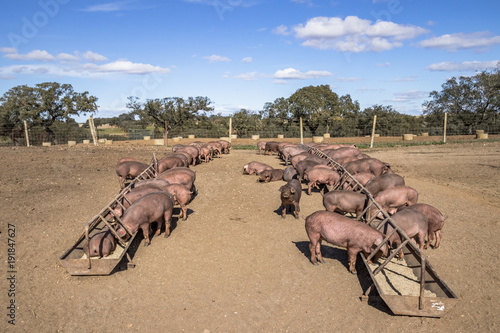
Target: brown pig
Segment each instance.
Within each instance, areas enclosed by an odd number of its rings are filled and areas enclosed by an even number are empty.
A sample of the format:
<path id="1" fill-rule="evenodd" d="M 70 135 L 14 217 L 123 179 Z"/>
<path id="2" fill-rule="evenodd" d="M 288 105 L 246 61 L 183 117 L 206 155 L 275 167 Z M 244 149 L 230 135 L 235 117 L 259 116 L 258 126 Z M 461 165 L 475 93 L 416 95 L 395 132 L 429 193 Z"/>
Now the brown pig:
<path id="1" fill-rule="evenodd" d="M 434 235 L 437 239 L 433 248 L 436 249 L 439 247 L 441 239 L 441 229 L 443 228 L 445 220 L 447 219 L 447 216 L 443 216 L 441 212 L 436 208 L 430 205 L 422 203 L 417 203 L 402 209 L 409 209 L 416 210 L 420 212 L 426 216 L 428 221 L 428 239 L 423 249 L 427 249 L 434 239 Z"/>
<path id="2" fill-rule="evenodd" d="M 119 225 L 116 231 L 119 236 L 127 240 L 129 235 L 125 229 L 126 227 L 133 235 L 140 228 L 142 229 L 145 241 L 145 246 L 150 245 L 149 232 L 151 228 L 150 224 L 156 222 L 157 222 L 157 229 L 154 236 L 160 235 L 162 225 L 165 224 L 165 237 L 170 236 L 170 225 L 174 203 L 172 196 L 166 192 L 156 192 L 147 195 L 134 202 L 126 211 L 122 218 L 123 226 Z"/>
<path id="3" fill-rule="evenodd" d="M 273 169 L 271 170 L 265 170 L 259 173 L 259 181 L 267 183 L 272 181 L 276 181 L 283 180 L 284 172 L 284 170 L 280 169 Z"/>
<path id="4" fill-rule="evenodd" d="M 193 193 L 189 188 L 181 184 L 171 184 L 166 186 L 166 190 L 173 196 L 175 203 L 180 205 L 181 209 L 181 213 L 179 217 L 186 221 L 187 217 L 187 209 L 186 205 L 191 201 Z"/>
<path id="5" fill-rule="evenodd" d="M 349 172 L 351 175 L 362 172 L 370 172 L 376 176 L 381 175 L 385 173 L 390 173 L 390 165 L 379 160 L 374 158 L 365 158 L 346 163 L 344 166 L 345 170 Z"/>
<path id="6" fill-rule="evenodd" d="M 178 157 L 167 155 L 158 161 L 158 173 L 162 173 L 164 171 L 177 167 L 184 167 L 186 166 L 184 160 Z"/>
<path id="7" fill-rule="evenodd" d="M 417 210 L 404 209 L 393 215 L 392 218 L 398 227 L 405 232 L 410 239 L 414 238 L 419 246 L 420 251 L 423 251 L 425 241 L 425 237 L 428 232 L 428 221 L 426 216 Z M 389 243 L 398 247 L 404 239 L 396 231 L 389 239 Z M 393 227 L 388 223 L 386 223 L 384 232 L 387 236 L 393 231 Z M 399 259 L 402 260 L 404 255 L 402 248 L 398 254 Z"/>
<path id="8" fill-rule="evenodd" d="M 313 168 L 307 173 L 308 181 L 309 179 L 308 188 L 308 194 L 311 195 L 311 190 L 313 186 L 315 187 L 319 185 L 325 185 L 333 186 L 340 180 L 340 176 L 337 172 L 330 169 L 322 168 Z M 329 192 L 327 188 L 325 192 Z"/>
<path id="9" fill-rule="evenodd" d="M 366 256 L 377 248 L 384 241 L 384 235 L 368 225 L 359 221 L 355 221 L 337 213 L 325 211 L 318 211 L 306 217 L 305 228 L 310 240 L 309 247 L 311 254 L 311 262 L 316 266 L 318 259 L 322 264 L 324 261 L 321 252 L 321 243 L 323 239 L 335 246 L 339 246 L 347 249 L 348 261 L 348 269 L 352 274 L 356 274 L 355 264 L 358 252 L 363 252 Z M 373 259 L 376 260 L 381 256 L 387 256 L 388 252 L 388 246 L 384 243 Z"/>
<path id="10" fill-rule="evenodd" d="M 253 174 L 257 174 L 265 170 L 270 170 L 274 169 L 270 166 L 266 164 L 255 161 L 252 161 L 243 166 L 243 174 L 248 174 L 252 175 Z"/>
<path id="11" fill-rule="evenodd" d="M 366 195 L 356 192 L 340 190 L 335 190 L 324 194 L 323 199 L 323 204 L 326 210 L 332 212 L 336 211 L 343 214 L 346 213 L 350 213 L 355 214 L 358 220 L 365 207 L 366 201 Z"/>
<path id="12" fill-rule="evenodd" d="M 300 208 L 299 204 L 301 196 L 302 188 L 300 182 L 296 179 L 291 179 L 286 185 L 282 186 L 279 190 L 281 193 L 281 200 L 282 218 L 284 219 L 286 216 L 287 206 L 294 206 L 294 215 L 297 220 L 299 217 Z"/>
<path id="13" fill-rule="evenodd" d="M 261 141 L 257 143 L 257 148 L 259 151 L 259 155 L 261 155 L 261 152 L 266 149 L 265 148 L 266 143 L 265 141 Z"/>
<path id="14" fill-rule="evenodd" d="M 128 179 L 133 179 L 140 175 L 144 170 L 148 168 L 148 165 L 142 162 L 134 161 L 125 161 L 115 166 L 115 170 L 119 178 L 120 188 L 124 188 L 125 181 Z"/>
<path id="15" fill-rule="evenodd" d="M 382 209 L 389 213 L 395 212 L 398 208 L 404 206 L 408 206 L 417 203 L 418 199 L 418 192 L 414 189 L 410 187 L 404 186 L 397 186 L 399 187 L 390 188 L 382 191 L 377 194 L 374 198 L 376 202 L 380 205 Z M 372 216 L 373 212 L 378 209 L 373 205 L 370 211 L 370 216 Z"/>
<path id="16" fill-rule="evenodd" d="M 88 255 L 90 249 L 90 257 L 106 257 L 110 255 L 114 251 L 116 247 L 116 238 L 107 227 L 100 232 L 95 234 L 90 238 L 89 243 L 83 246 L 84 253 Z"/>
<path id="17" fill-rule="evenodd" d="M 383 174 L 372 179 L 366 183 L 365 188 L 369 191 L 372 196 L 376 196 L 380 192 L 386 189 L 392 188 L 398 186 L 405 186 L 405 182 L 404 178 L 396 174 L 390 173 L 387 174 Z"/>

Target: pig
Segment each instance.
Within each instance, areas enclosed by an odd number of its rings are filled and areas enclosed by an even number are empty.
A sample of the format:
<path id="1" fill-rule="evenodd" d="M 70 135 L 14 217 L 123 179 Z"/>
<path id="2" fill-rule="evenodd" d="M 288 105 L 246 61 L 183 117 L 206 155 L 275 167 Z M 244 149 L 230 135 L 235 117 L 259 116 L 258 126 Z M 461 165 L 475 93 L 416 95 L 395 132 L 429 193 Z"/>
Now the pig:
<path id="1" fill-rule="evenodd" d="M 301 196 L 302 188 L 300 183 L 297 179 L 293 179 L 289 181 L 285 185 L 281 186 L 279 190 L 281 194 L 281 203 L 282 217 L 284 220 L 286 216 L 287 206 L 294 207 L 293 213 L 296 219 L 300 218 L 299 217 L 300 208 L 299 204 Z"/>
<path id="2" fill-rule="evenodd" d="M 392 216 L 392 219 L 399 228 L 404 231 L 409 238 L 414 238 L 419 246 L 420 251 L 423 251 L 425 241 L 425 237 L 428 232 L 428 222 L 427 217 L 418 210 L 404 209 Z M 389 239 L 389 244 L 398 247 L 404 239 L 396 231 Z M 387 236 L 393 231 L 393 227 L 388 222 L 384 226 L 384 232 Z M 404 255 L 402 248 L 398 254 L 398 259 L 402 260 Z"/>
<path id="3" fill-rule="evenodd" d="M 110 230 L 106 227 L 100 232 L 95 234 L 90 238 L 89 243 L 83 246 L 84 253 L 88 255 L 90 252 L 90 257 L 106 257 L 110 255 L 115 250 L 116 246 L 116 241 L 117 241 L 115 237 Z"/>
<path id="4" fill-rule="evenodd" d="M 165 238 L 170 235 L 170 226 L 174 202 L 172 196 L 166 192 L 154 192 L 156 193 L 151 193 L 137 200 L 127 209 L 122 219 L 123 225 L 118 225 L 117 230 L 118 235 L 126 241 L 130 236 L 127 232 L 126 227 L 133 235 L 140 228 L 142 229 L 145 241 L 145 247 L 150 244 L 149 234 L 151 226 L 151 223 L 157 222 L 157 229 L 154 236 L 160 235 L 162 225 L 165 224 Z"/>
<path id="5" fill-rule="evenodd" d="M 340 190 L 335 190 L 324 194 L 323 199 L 323 205 L 327 211 L 334 212 L 338 212 L 342 214 L 349 213 L 355 214 L 358 220 L 361 218 L 361 214 L 365 207 L 367 199 L 366 195 L 356 192 Z"/>
<path id="6" fill-rule="evenodd" d="M 162 173 L 164 171 L 177 167 L 185 167 L 185 163 L 184 160 L 178 157 L 172 156 L 166 156 L 161 159 L 158 162 L 157 169 L 158 167 L 158 173 Z"/>
<path id="7" fill-rule="evenodd" d="M 399 187 L 390 188 L 382 191 L 377 194 L 374 199 L 381 207 L 384 210 L 390 214 L 393 214 L 398 208 L 404 206 L 408 206 L 417 203 L 418 197 L 418 192 L 414 189 L 410 187 L 404 186 L 397 186 Z M 377 209 L 374 205 L 370 210 L 370 217 Z M 382 218 L 381 216 L 378 217 Z"/>
<path id="8" fill-rule="evenodd" d="M 220 142 L 216 141 L 212 141 L 208 143 L 212 145 L 214 150 L 214 154 L 218 156 L 216 157 L 220 157 L 220 155 L 222 155 L 223 150 L 223 146 Z"/>
<path id="9" fill-rule="evenodd" d="M 352 178 L 350 177 L 349 176 L 343 184 L 343 189 L 346 190 L 352 190 L 356 184 L 352 179 L 354 179 L 358 182 L 363 186 L 365 186 L 368 182 L 370 180 L 376 177 L 370 172 L 363 172 L 352 175 Z"/>
<path id="10" fill-rule="evenodd" d="M 300 180 L 304 179 L 304 175 L 306 170 L 310 170 L 313 167 L 320 164 L 321 163 L 313 160 L 304 159 L 306 160 L 301 161 L 296 164 L 295 168 L 297 172 L 298 178 Z"/>
<path id="11" fill-rule="evenodd" d="M 123 162 L 128 161 L 132 161 L 144 163 L 142 161 L 134 158 L 124 157 L 126 158 L 121 158 L 121 159 L 117 161 L 116 165 L 121 164 Z"/>
<path id="12" fill-rule="evenodd" d="M 134 161 L 125 161 L 115 166 L 115 170 L 119 178 L 120 189 L 125 187 L 125 181 L 128 179 L 133 179 L 140 175 L 144 170 L 148 168 L 148 165 L 142 162 Z"/>
<path id="13" fill-rule="evenodd" d="M 278 148 L 279 142 L 271 141 L 267 141 L 265 147 L 265 153 L 266 155 L 269 151 L 269 155 L 272 155 L 273 151 L 274 152 L 278 153 Z"/>
<path id="14" fill-rule="evenodd" d="M 222 146 L 222 150 L 223 154 L 229 154 L 230 152 L 231 147 L 231 143 L 225 140 L 220 140 L 216 141 L 219 142 Z"/>
<path id="15" fill-rule="evenodd" d="M 315 165 L 306 165 L 306 169 L 303 171 L 302 176 L 303 179 L 309 181 L 308 173 L 312 170 L 315 169 L 326 169 L 331 170 L 333 169 L 329 166 L 324 164 L 317 164 Z"/>
<path id="16" fill-rule="evenodd" d="M 266 164 L 255 161 L 254 161 L 247 163 L 243 168 L 243 174 L 248 174 L 252 175 L 253 174 L 257 174 L 265 170 L 270 170 L 274 169 L 270 166 Z"/>
<path id="17" fill-rule="evenodd" d="M 316 266 L 318 259 L 322 264 L 324 261 L 321 252 L 321 243 L 323 239 L 335 246 L 339 246 L 347 249 L 349 273 L 356 274 L 355 266 L 358 252 L 363 252 L 367 256 L 383 243 L 385 235 L 364 223 L 353 220 L 337 213 L 326 211 L 318 211 L 306 217 L 305 224 L 305 228 L 310 240 L 309 247 L 311 254 L 311 262 Z M 384 243 L 373 259 L 376 260 L 381 256 L 387 257 L 389 247 Z"/>
<path id="18" fill-rule="evenodd" d="M 441 212 L 436 208 L 430 205 L 422 203 L 417 203 L 407 207 L 403 207 L 402 209 L 407 209 L 416 210 L 420 212 L 426 216 L 428 221 L 428 239 L 423 249 L 427 249 L 434 239 L 434 235 L 436 237 L 436 241 L 433 248 L 436 249 L 439 247 L 441 239 L 441 229 L 443 228 L 445 220 L 447 219 L 447 216 L 443 216 Z"/>
<path id="19" fill-rule="evenodd" d="M 189 166 L 192 162 L 192 156 L 184 152 L 181 151 L 177 153 L 172 153 L 165 156 L 163 157 L 176 157 L 181 159 L 184 163 L 183 167 L 188 167 L 189 169 Z"/>
<path id="20" fill-rule="evenodd" d="M 357 173 L 364 172 L 372 172 L 375 176 L 379 176 L 385 173 L 389 173 L 390 165 L 379 160 L 374 158 L 366 158 L 350 162 L 344 165 L 344 169 L 352 175 Z"/>
<path id="21" fill-rule="evenodd" d="M 120 217 L 123 215 L 123 208 L 127 209 L 136 201 L 146 195 L 151 193 L 165 191 L 165 187 L 169 184 L 167 182 L 166 185 L 162 186 L 159 184 L 152 184 L 135 187 L 127 193 L 123 194 L 123 199 L 120 200 L 121 205 L 117 204 L 113 211 L 113 215 Z"/>
<path id="22" fill-rule="evenodd" d="M 360 154 L 361 153 L 358 148 L 346 147 L 340 147 L 342 148 L 334 149 L 328 149 L 322 152 L 326 155 L 334 160 L 336 160 L 339 158 L 341 158 L 349 156 L 356 156 Z"/>
<path id="23" fill-rule="evenodd" d="M 259 152 L 259 155 L 261 155 L 261 153 L 264 149 L 265 152 L 265 147 L 266 143 L 265 141 L 261 141 L 257 143 L 257 148 Z"/>
<path id="24" fill-rule="evenodd" d="M 176 146 L 172 147 L 172 152 L 185 152 L 191 155 L 192 157 L 192 165 L 195 166 L 199 155 L 199 148 L 198 148 L 194 146 L 189 146 L 191 145 L 186 146 L 178 145 L 174 145 Z"/>
<path id="25" fill-rule="evenodd" d="M 259 176 L 259 181 L 267 183 L 272 181 L 276 181 L 283 180 L 284 170 L 280 169 L 274 169 L 270 170 L 266 170 L 262 171 L 258 174 Z"/>
<path id="26" fill-rule="evenodd" d="M 200 150 L 199 159 L 201 164 L 202 161 L 206 162 L 206 163 L 210 161 L 211 157 L 209 148 L 205 147 L 201 147 Z"/>
<path id="27" fill-rule="evenodd" d="M 365 188 L 372 196 L 376 196 L 380 191 L 398 186 L 405 186 L 405 182 L 404 178 L 396 174 L 382 174 L 382 175 L 375 177 L 366 183 Z"/>
<path id="28" fill-rule="evenodd" d="M 357 148 L 357 145 L 353 144 L 354 145 L 335 144 L 322 144 L 321 146 L 317 147 L 316 148 L 322 151 L 327 150 L 333 150 L 341 148 Z"/>
<path id="29" fill-rule="evenodd" d="M 308 187 L 308 194 L 311 195 L 311 190 L 313 186 L 315 187 L 321 184 L 325 185 L 324 188 L 327 185 L 333 186 L 340 180 L 340 176 L 337 172 L 330 169 L 322 168 L 314 168 L 309 171 L 307 175 L 309 180 Z M 326 188 L 325 192 L 328 192 L 328 188 Z"/>
<path id="30" fill-rule="evenodd" d="M 295 156 L 305 152 L 306 153 L 308 152 L 307 148 L 299 147 L 300 145 L 298 146 L 286 146 L 283 150 L 283 156 L 285 159 L 285 165 L 289 165 L 288 164 L 289 159 Z"/>
<path id="31" fill-rule="evenodd" d="M 185 185 L 188 189 L 193 190 L 195 179 L 195 173 L 189 169 L 183 168 L 175 168 L 165 171 L 157 176 L 158 179 L 163 179 L 171 184 L 180 184 Z M 190 170 L 192 174 L 188 172 Z"/>
<path id="32" fill-rule="evenodd" d="M 292 167 L 289 166 L 284 169 L 283 180 L 287 182 L 293 179 L 298 179 L 296 170 Z"/>
<path id="33" fill-rule="evenodd" d="M 189 188 L 181 184 L 171 184 L 166 186 L 166 191 L 170 193 L 173 196 L 175 204 L 179 204 L 181 209 L 181 213 L 179 217 L 186 221 L 187 217 L 187 209 L 186 205 L 191 201 L 193 193 Z"/>
<path id="34" fill-rule="evenodd" d="M 301 153 L 296 155 L 292 157 L 291 157 L 290 161 L 293 167 L 296 168 L 296 167 L 299 162 L 304 160 L 308 158 L 308 157 L 312 157 L 315 156 L 307 152 L 303 152 Z"/>

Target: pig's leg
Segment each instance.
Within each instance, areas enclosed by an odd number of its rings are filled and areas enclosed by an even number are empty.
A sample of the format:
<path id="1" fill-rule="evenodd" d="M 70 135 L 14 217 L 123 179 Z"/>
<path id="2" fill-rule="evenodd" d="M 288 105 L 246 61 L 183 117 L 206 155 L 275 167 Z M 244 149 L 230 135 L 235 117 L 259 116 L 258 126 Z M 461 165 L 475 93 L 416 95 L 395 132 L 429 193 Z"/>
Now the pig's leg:
<path id="1" fill-rule="evenodd" d="M 351 248 L 347 248 L 348 259 L 349 267 L 349 272 L 353 273 L 351 274 L 356 274 L 357 272 L 355 268 L 356 261 L 358 252 L 360 252 Z"/>
<path id="2" fill-rule="evenodd" d="M 325 262 L 322 256 L 321 251 L 322 238 L 320 236 L 320 238 L 316 244 L 316 254 L 317 258 L 320 263 L 324 264 Z"/>
<path id="3" fill-rule="evenodd" d="M 181 206 L 181 211 L 182 219 L 185 221 L 187 218 L 187 209 L 186 205 L 183 204 L 179 206 Z"/>
<path id="4" fill-rule="evenodd" d="M 308 185 L 308 192 L 307 192 L 309 196 L 311 194 L 311 190 L 315 183 L 314 181 L 310 181 Z"/>
<path id="5" fill-rule="evenodd" d="M 424 249 L 427 249 L 434 239 L 434 236 L 435 232 L 430 230 L 428 232 L 428 239 L 424 247 Z M 437 232 L 435 233 L 437 234 Z M 436 236 L 437 239 L 437 235 Z M 436 242 L 437 244 L 437 241 Z"/>
<path id="6" fill-rule="evenodd" d="M 144 246 L 148 246 L 150 243 L 149 235 L 150 229 L 150 224 L 146 223 L 145 223 L 140 226 L 143 232 L 144 237 L 145 241 L 145 242 Z"/>
<path id="7" fill-rule="evenodd" d="M 318 240 L 314 238 L 311 238 L 309 245 L 309 247 L 311 255 L 310 259 L 312 263 L 316 266 L 318 265 L 317 261 L 316 252 L 316 248 L 317 242 Z"/>
<path id="8" fill-rule="evenodd" d="M 438 230 L 435 232 L 436 236 L 436 242 L 434 248 L 435 249 L 437 249 L 439 247 L 441 239 L 441 230 Z"/>
<path id="9" fill-rule="evenodd" d="M 282 219 L 285 219 L 286 217 L 287 205 L 283 203 L 282 203 L 281 207 L 282 211 Z"/>
<path id="10" fill-rule="evenodd" d="M 300 210 L 299 203 L 297 202 L 293 202 L 294 208 L 294 215 L 296 219 L 299 219 L 299 214 Z"/>
<path id="11" fill-rule="evenodd" d="M 169 237 L 170 233 L 170 224 L 171 220 L 172 212 L 171 210 L 166 210 L 164 214 L 165 231 L 164 237 L 166 238 Z"/>

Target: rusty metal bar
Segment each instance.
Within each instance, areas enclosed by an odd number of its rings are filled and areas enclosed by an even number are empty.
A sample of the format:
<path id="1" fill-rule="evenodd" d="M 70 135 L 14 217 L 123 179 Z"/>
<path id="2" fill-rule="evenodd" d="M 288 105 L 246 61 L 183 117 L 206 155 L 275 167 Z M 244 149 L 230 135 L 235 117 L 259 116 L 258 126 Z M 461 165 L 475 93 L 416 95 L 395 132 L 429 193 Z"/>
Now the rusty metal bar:
<path id="1" fill-rule="evenodd" d="M 426 258 L 427 257 L 423 256 L 421 258 L 421 268 L 420 283 L 420 287 L 419 306 L 419 310 L 422 310 L 424 306 L 423 302 L 424 300 L 425 277 L 426 263 Z"/>
<path id="2" fill-rule="evenodd" d="M 88 250 L 87 248 L 88 269 L 91 269 L 90 249 L 89 236 L 89 229 L 88 225 L 85 229 L 85 236 L 87 243 L 87 244 Z"/>
<path id="3" fill-rule="evenodd" d="M 373 273 L 374 276 L 378 274 L 390 261 L 394 258 L 403 247 L 407 245 L 409 241 L 411 240 L 407 239 L 405 241 L 401 243 L 399 247 L 394 251 L 391 254 Z"/>

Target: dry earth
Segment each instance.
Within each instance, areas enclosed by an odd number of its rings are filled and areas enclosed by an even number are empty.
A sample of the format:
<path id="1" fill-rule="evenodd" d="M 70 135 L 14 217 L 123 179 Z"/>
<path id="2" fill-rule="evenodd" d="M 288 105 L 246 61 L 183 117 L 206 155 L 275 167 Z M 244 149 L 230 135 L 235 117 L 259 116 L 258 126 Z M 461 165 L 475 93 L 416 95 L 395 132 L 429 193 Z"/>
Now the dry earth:
<path id="1" fill-rule="evenodd" d="M 500 332 L 500 266 L 495 255 L 499 245 L 500 186 L 500 142 L 479 142 L 433 146 L 405 147 L 365 151 L 370 155 L 390 163 L 395 172 L 405 176 L 406 182 L 420 192 L 419 201 L 436 206 L 447 216 L 441 248 L 424 252 L 440 276 L 461 300 L 442 319 L 396 316 L 381 302 L 368 303 L 359 301 L 367 278 L 360 261 L 358 277 L 349 274 L 346 267 L 346 251 L 324 244 L 323 251 L 327 264 L 316 267 L 309 262 L 308 239 L 304 229 L 304 219 L 296 220 L 289 215 L 284 221 L 276 212 L 280 204 L 278 189 L 283 183 L 257 184 L 255 176 L 242 175 L 241 166 L 252 160 L 262 161 L 275 167 L 282 167 L 276 156 L 259 156 L 253 151 L 235 151 L 209 163 L 196 166 L 198 195 L 190 205 L 188 221 L 179 221 L 169 238 L 154 238 L 149 247 L 139 246 L 134 256 L 136 268 L 127 270 L 125 265 L 107 277 L 72 277 L 58 264 L 58 258 L 76 241 L 86 223 L 118 193 L 118 182 L 114 170 L 115 161 L 129 155 L 149 162 L 153 152 L 160 156 L 166 151 L 163 147 L 143 146 L 65 147 L 0 149 L 1 193 L 0 255 L 4 277 L 7 273 L 8 223 L 16 226 L 16 326 L 8 325 L 9 283 L 5 278 L 0 284 L 1 319 L 0 331 L 79 332 L 133 331 L 194 332 L 246 332 L 365 331 L 398 332 L 405 331 L 438 332 Z M 320 194 L 316 192 L 309 196 L 303 195 L 301 217 L 323 208 Z"/>

